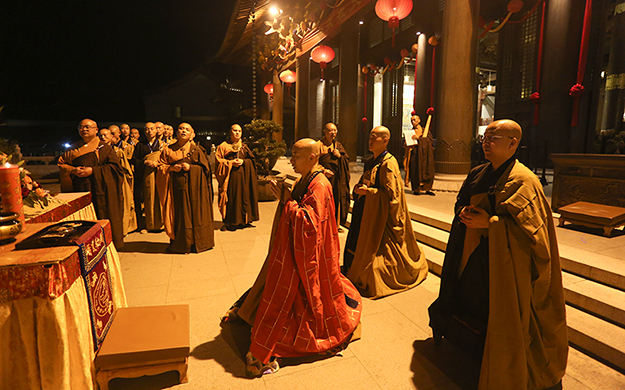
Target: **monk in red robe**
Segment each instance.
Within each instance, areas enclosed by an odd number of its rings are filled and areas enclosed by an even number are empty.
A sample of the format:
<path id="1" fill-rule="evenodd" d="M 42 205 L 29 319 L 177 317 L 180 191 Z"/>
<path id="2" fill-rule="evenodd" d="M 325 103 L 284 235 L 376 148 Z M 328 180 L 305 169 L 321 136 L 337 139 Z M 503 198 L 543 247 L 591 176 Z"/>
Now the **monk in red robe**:
<path id="1" fill-rule="evenodd" d="M 331 184 L 323 173 L 324 169 L 318 164 L 319 146 L 313 139 L 303 139 L 294 144 L 291 163 L 295 171 L 302 175 L 291 192 L 284 188 L 276 192 L 284 203 L 272 242 L 271 251 L 252 291 L 254 291 L 257 284 L 262 284 L 262 294 L 253 323 L 250 349 L 246 358 L 248 376 L 257 376 L 275 372 L 279 367 L 276 357 L 295 357 L 340 351 L 351 339 L 360 319 L 362 304 L 360 295 L 351 282 L 341 274 L 339 261 L 340 251 Z M 254 301 L 252 294 L 248 294 L 248 300 Z M 264 270 L 267 277 L 261 277 Z"/>

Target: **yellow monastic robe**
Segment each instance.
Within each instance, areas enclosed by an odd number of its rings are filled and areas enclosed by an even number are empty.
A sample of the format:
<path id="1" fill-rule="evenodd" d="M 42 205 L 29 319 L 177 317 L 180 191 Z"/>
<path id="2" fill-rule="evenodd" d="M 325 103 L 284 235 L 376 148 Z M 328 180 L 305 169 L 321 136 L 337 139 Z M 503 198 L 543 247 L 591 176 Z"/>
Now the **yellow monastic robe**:
<path id="1" fill-rule="evenodd" d="M 390 153 L 386 153 L 378 164 L 369 171 L 364 172 L 359 182 L 368 184 L 368 192 L 365 196 L 364 208 L 353 261 L 347 273 L 348 277 L 365 297 L 378 298 L 410 289 L 421 283 L 427 276 L 428 268 L 425 256 L 416 242 L 404 194 L 402 181 L 397 160 Z"/>
<path id="2" fill-rule="evenodd" d="M 157 168 L 153 168 L 146 165 L 144 169 L 143 194 L 145 221 L 147 230 L 160 230 L 163 226 L 163 221 L 160 202 L 156 184 Z M 143 160 L 146 161 L 153 161 L 158 162 L 161 155 L 161 150 L 157 150 L 145 156 Z"/>
<path id="3" fill-rule="evenodd" d="M 127 145 L 125 149 L 115 146 L 113 148 L 118 156 L 119 156 L 122 168 L 125 170 L 123 178 L 120 183 L 120 186 L 122 190 L 123 202 L 123 234 L 124 236 L 137 229 L 137 223 L 133 192 L 134 180 L 133 169 L 130 163 L 129 163 L 126 150 L 133 149 L 130 151 L 134 152 L 134 147 L 124 141 L 121 141 Z"/>

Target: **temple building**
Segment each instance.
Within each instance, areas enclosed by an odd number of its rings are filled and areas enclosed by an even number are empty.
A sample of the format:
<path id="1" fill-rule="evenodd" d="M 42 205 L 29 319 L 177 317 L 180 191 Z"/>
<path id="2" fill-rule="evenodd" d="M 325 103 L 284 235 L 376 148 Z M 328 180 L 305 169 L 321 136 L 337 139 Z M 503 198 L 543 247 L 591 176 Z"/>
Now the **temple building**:
<path id="1" fill-rule="evenodd" d="M 212 61 L 249 66 L 252 77 L 249 114 L 284 124 L 283 138 L 290 146 L 298 137 L 320 137 L 322 125 L 330 121 L 336 123 L 340 131 L 338 137 L 350 155 L 366 155 L 366 136 L 372 127 L 382 123 L 393 132 L 389 150 L 401 160 L 403 153 L 402 128 L 410 128 L 410 114 L 414 110 L 429 127 L 436 141 L 435 161 L 437 173 L 466 173 L 472 165 L 471 150 L 479 135 L 492 120 L 509 117 L 520 123 L 525 132 L 518 157 L 532 169 L 551 166 L 548 156 L 552 153 L 599 153 L 617 147 L 620 132 L 624 130 L 624 100 L 625 5 L 619 0 L 574 1 L 570 0 L 471 0 L 412 1 L 332 0 L 298 1 L 238 0 L 221 48 Z M 330 62 L 316 58 L 316 52 L 331 56 Z M 384 9 L 386 3 L 397 3 L 396 9 Z"/>

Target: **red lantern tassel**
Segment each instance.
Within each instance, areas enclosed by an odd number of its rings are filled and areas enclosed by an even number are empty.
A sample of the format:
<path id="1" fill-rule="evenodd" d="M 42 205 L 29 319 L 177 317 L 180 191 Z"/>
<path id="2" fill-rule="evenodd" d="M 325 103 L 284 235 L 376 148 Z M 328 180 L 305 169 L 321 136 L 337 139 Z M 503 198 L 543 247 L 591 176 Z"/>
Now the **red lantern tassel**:
<path id="1" fill-rule="evenodd" d="M 538 94 L 540 91 L 541 74 L 543 51 L 544 33 L 545 13 L 545 9 L 547 3 L 543 2 L 542 12 L 540 33 L 539 42 L 539 47 L 537 68 L 536 83 L 536 90 Z M 539 97 L 533 102 L 535 103 L 534 112 L 534 117 L 533 124 L 538 126 L 539 120 Z"/>
<path id="2" fill-rule="evenodd" d="M 580 85 L 579 92 L 577 93 L 573 93 L 573 86 L 570 95 L 574 97 L 573 112 L 571 126 L 576 127 L 578 124 L 578 116 L 579 98 L 583 91 L 582 83 L 584 78 L 588 44 L 590 29 L 591 10 L 592 0 L 586 0 L 585 12 L 579 58 L 578 66 L 577 81 L 576 85 Z"/>

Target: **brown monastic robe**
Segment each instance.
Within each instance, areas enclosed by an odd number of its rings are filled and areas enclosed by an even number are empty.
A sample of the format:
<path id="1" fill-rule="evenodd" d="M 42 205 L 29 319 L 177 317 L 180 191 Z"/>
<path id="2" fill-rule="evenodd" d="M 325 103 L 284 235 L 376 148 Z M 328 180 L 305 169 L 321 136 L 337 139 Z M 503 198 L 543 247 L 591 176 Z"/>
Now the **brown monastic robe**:
<path id="1" fill-rule="evenodd" d="M 403 189 L 403 185 L 397 161 L 390 153 L 385 152 L 375 160 L 371 159 L 365 164 L 365 170 L 359 182 L 367 184 L 368 190 L 367 195 L 359 196 L 354 193 L 355 201 L 351 222 L 356 222 L 349 232 L 345 249 L 345 257 L 346 275 L 365 297 L 378 298 L 400 292 L 415 287 L 425 279 L 429 270 L 424 254 L 420 249 L 415 238 Z"/>
<path id="2" fill-rule="evenodd" d="M 350 203 L 350 183 L 349 156 L 341 143 L 336 140 L 329 144 L 325 137 L 318 141 L 321 149 L 320 153 L 319 164 L 325 168 L 330 170 L 335 174 L 328 178 L 333 188 L 333 193 L 337 222 L 343 225 L 346 224 Z M 332 151 L 338 150 L 341 157 L 336 157 Z"/>
<path id="3" fill-rule="evenodd" d="M 432 190 L 435 171 L 433 137 L 430 131 L 426 136 L 422 136 L 418 139 L 418 143 L 412 146 L 406 147 L 406 153 L 404 157 L 405 181 L 406 186 L 411 182 L 412 190 L 417 191 L 421 190 L 428 191 Z M 423 132 L 419 124 L 418 128 Z"/>
<path id="4" fill-rule="evenodd" d="M 456 217 L 453 223 L 443 267 L 439 298 L 429 307 L 430 322 L 435 338 L 448 337 L 457 318 L 465 324 L 472 319 L 465 317 L 478 311 L 462 313 L 462 308 L 472 305 L 465 290 L 475 293 L 481 286 L 461 287 L 481 277 L 474 264 L 485 261 L 486 269 L 486 298 L 487 322 L 479 385 L 479 389 L 508 389 L 512 390 L 543 389 L 556 385 L 564 376 L 568 353 L 567 330 L 561 271 L 555 229 L 550 207 L 537 176 L 519 162 L 512 159 L 498 179 L 496 173 L 492 174 L 494 185 L 486 179 L 492 170 L 490 163 L 478 166 L 470 172 L 459 193 L 456 205 Z M 459 221 L 459 213 L 468 203 L 483 208 L 491 217 L 488 229 L 469 229 Z M 471 280 L 463 281 L 467 273 L 472 273 Z"/>
<path id="5" fill-rule="evenodd" d="M 256 170 L 254 164 L 254 157 L 250 149 L 240 141 L 236 143 L 225 141 L 216 148 L 215 155 L 217 166 L 215 175 L 219 185 L 218 193 L 219 209 L 224 223 L 236 225 L 244 225 L 259 220 L 258 203 L 258 187 Z M 237 158 L 244 160 L 243 165 L 237 167 L 233 165 L 233 160 Z"/>
<path id="6" fill-rule="evenodd" d="M 163 226 L 163 222 L 161 214 L 161 208 L 156 183 L 156 176 L 157 168 L 150 167 L 145 164 L 145 161 L 153 161 L 158 162 L 160 158 L 162 144 L 155 139 L 154 142 L 143 141 L 136 144 L 132 162 L 135 168 L 135 206 L 138 210 L 138 223 L 140 227 L 149 230 L 160 230 Z M 143 210 L 145 217 L 141 211 L 141 204 L 143 204 Z"/>
<path id="7" fill-rule="evenodd" d="M 58 163 L 61 175 L 62 192 L 91 192 L 93 205 L 98 219 L 110 219 L 114 244 L 118 248 L 123 247 L 123 225 L 122 192 L 119 184 L 123 179 L 124 172 L 119 158 L 113 149 L 96 137 L 86 144 L 82 141 L 74 145 L 73 149 L 67 151 L 59 158 Z M 81 177 L 69 174 L 72 169 L 79 166 L 90 167 L 94 170 L 91 176 Z"/>
<path id="8" fill-rule="evenodd" d="M 177 143 L 163 150 L 159 161 L 160 165 L 157 178 L 160 197 L 162 213 L 166 231 L 171 240 L 168 250 L 175 253 L 188 253 L 192 251 L 199 253 L 212 248 L 214 244 L 214 235 L 212 201 L 212 175 L 206 153 L 203 148 L 192 141 L 188 141 L 182 146 Z M 190 171 L 172 171 L 173 165 L 184 162 L 190 163 Z"/>

